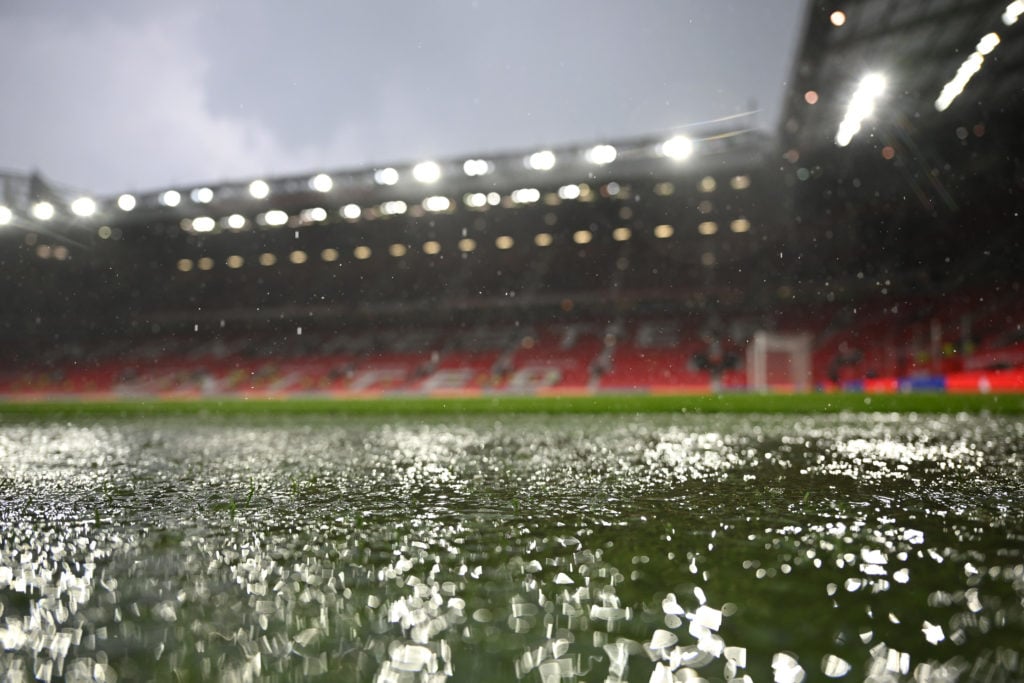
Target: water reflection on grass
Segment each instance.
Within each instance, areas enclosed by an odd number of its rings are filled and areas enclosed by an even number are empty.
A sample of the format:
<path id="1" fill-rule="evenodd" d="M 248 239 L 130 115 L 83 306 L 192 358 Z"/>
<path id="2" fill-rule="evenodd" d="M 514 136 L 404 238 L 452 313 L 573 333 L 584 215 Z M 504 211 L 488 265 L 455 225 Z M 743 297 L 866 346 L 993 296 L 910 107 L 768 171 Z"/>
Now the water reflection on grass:
<path id="1" fill-rule="evenodd" d="M 1010 417 L 840 415 L 801 416 L 515 416 L 464 418 L 139 418 L 45 424 L 8 422 L 0 428 L 0 669 L 11 680 L 285 680 L 321 676 L 328 680 L 591 680 L 668 681 L 692 678 L 799 681 L 835 677 L 851 680 L 1013 680 L 1021 678 L 1020 644 L 1024 638 L 1024 494 L 1020 489 L 1024 427 Z"/>

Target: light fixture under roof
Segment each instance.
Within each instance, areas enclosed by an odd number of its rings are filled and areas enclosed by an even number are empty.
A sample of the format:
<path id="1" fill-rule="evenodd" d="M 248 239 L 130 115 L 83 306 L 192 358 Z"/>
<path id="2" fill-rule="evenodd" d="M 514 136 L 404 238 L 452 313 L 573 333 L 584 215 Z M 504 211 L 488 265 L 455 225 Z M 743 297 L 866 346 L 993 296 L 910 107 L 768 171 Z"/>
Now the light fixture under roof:
<path id="1" fill-rule="evenodd" d="M 617 151 L 614 146 L 607 144 L 601 144 L 593 147 L 586 152 L 586 157 L 589 162 L 599 165 L 605 165 L 614 161 L 617 157 Z"/>
<path id="2" fill-rule="evenodd" d="M 324 193 L 329 192 L 333 187 L 333 181 L 331 177 L 323 172 L 312 177 L 309 181 L 310 188 L 316 191 Z"/>
<path id="3" fill-rule="evenodd" d="M 96 202 L 92 199 L 88 197 L 79 197 L 72 202 L 70 206 L 72 213 L 80 217 L 91 217 L 96 213 L 97 207 Z"/>
<path id="4" fill-rule="evenodd" d="M 117 203 L 118 207 L 123 211 L 128 212 L 134 210 L 137 203 L 136 198 L 131 194 L 126 193 L 118 196 Z"/>
<path id="5" fill-rule="evenodd" d="M 55 208 L 53 204 L 49 202 L 43 201 L 33 205 L 31 209 L 32 216 L 38 220 L 45 221 L 51 220 L 55 215 Z"/>
<path id="6" fill-rule="evenodd" d="M 526 165 L 533 170 L 545 171 L 550 170 L 556 165 L 556 156 L 551 150 L 543 150 L 531 154 L 526 160 Z"/>
<path id="7" fill-rule="evenodd" d="M 689 138 L 683 135 L 676 135 L 661 143 L 658 147 L 658 153 L 663 156 L 673 160 L 680 161 L 684 160 L 690 157 L 694 150 L 694 144 Z"/>
<path id="8" fill-rule="evenodd" d="M 419 182 L 427 184 L 433 183 L 439 180 L 441 176 L 441 168 L 435 161 L 425 161 L 419 163 L 414 166 L 412 172 L 415 179 Z"/>
<path id="9" fill-rule="evenodd" d="M 886 79 L 881 73 L 869 73 L 861 79 L 850 100 L 844 117 L 840 124 L 834 141 L 838 146 L 845 147 L 852 141 L 853 136 L 861 130 L 863 121 L 873 115 L 876 102 L 886 89 L 887 83 Z"/>
<path id="10" fill-rule="evenodd" d="M 387 167 L 385 168 L 377 169 L 374 173 L 374 180 L 378 185 L 387 186 L 395 185 L 399 179 L 399 175 L 397 170 L 391 167 Z"/>

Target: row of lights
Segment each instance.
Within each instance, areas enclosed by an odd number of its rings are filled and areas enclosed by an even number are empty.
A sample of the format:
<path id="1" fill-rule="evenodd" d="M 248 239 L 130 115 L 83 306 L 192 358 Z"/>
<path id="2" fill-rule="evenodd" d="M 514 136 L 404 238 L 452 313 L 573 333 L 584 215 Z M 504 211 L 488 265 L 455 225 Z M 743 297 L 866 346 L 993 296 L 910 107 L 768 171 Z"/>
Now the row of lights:
<path id="1" fill-rule="evenodd" d="M 182 228 L 198 233 L 211 232 L 218 226 L 238 231 L 248 226 L 248 219 L 241 214 L 232 214 L 219 220 L 209 216 L 200 216 L 182 221 Z M 590 186 L 584 183 L 564 185 L 549 196 L 549 203 L 577 200 L 590 201 L 593 195 Z M 463 203 L 469 209 L 482 209 L 502 205 L 502 196 L 499 192 L 479 193 L 464 194 Z M 426 197 L 419 205 L 425 212 L 440 213 L 453 211 L 455 207 L 453 200 L 441 195 Z M 537 188 L 521 188 L 511 192 L 507 198 L 511 204 L 520 205 L 538 203 L 543 195 Z M 291 217 L 284 211 L 275 209 L 257 215 L 256 223 L 272 227 L 280 227 L 289 224 Z M 403 200 L 390 200 L 373 208 L 380 216 L 397 216 L 406 214 L 411 207 Z M 324 207 L 315 207 L 301 211 L 297 218 L 300 225 L 326 221 L 330 215 Z M 349 203 L 338 209 L 338 215 L 349 221 L 360 220 L 365 210 L 357 204 Z M 734 190 L 741 191 L 749 188 L 752 183 L 748 175 L 738 175 L 730 178 L 729 183 Z M 711 176 L 706 176 L 698 182 L 698 190 L 703 193 L 715 192 L 717 181 Z M 655 193 L 661 196 L 672 195 L 675 186 L 668 182 L 655 185 Z M 612 182 L 604 186 L 603 192 L 608 196 L 616 196 L 621 190 L 620 184 Z M 704 214 L 711 212 L 710 202 L 703 200 L 697 208 Z"/>
<path id="2" fill-rule="evenodd" d="M 181 259 L 177 262 L 178 271 L 187 272 L 197 268 L 201 270 L 210 270 L 215 266 L 211 257 L 203 257 L 197 260 Z M 675 235 L 675 228 L 667 223 L 653 228 L 653 235 L 660 239 L 667 239 Z M 590 243 L 594 235 L 591 230 L 576 230 L 572 236 L 574 243 L 582 245 Z M 534 245 L 546 248 L 554 243 L 554 236 L 546 231 L 534 235 Z M 630 240 L 634 231 L 627 227 L 617 227 L 612 232 L 612 239 L 620 242 Z M 460 252 L 467 253 L 475 251 L 478 245 L 476 240 L 467 237 L 459 240 L 456 246 Z M 750 231 L 750 220 L 739 218 L 730 222 L 730 229 L 737 234 Z M 442 251 L 441 243 L 433 239 L 422 243 L 421 250 L 428 255 L 436 255 Z M 495 238 L 495 247 L 501 250 L 511 249 L 516 241 L 511 235 L 502 235 Z M 306 251 L 294 250 L 287 255 L 289 262 L 298 265 L 308 262 L 309 256 Z M 388 254 L 393 257 L 401 257 L 407 255 L 409 247 L 401 242 L 389 245 Z M 718 230 L 718 224 L 712 221 L 706 221 L 698 224 L 698 232 L 703 235 L 714 235 Z M 358 260 L 365 260 L 371 257 L 373 252 L 369 246 L 361 245 L 353 248 L 353 256 Z M 340 252 L 334 248 L 325 248 L 320 255 L 323 262 L 336 262 L 340 257 Z M 274 266 L 278 260 L 275 254 L 268 252 L 259 255 L 258 263 L 263 266 Z M 231 269 L 241 268 L 245 262 L 244 256 L 230 255 L 224 263 Z"/>
<path id="3" fill-rule="evenodd" d="M 981 37 L 975 49 L 961 64 L 953 78 L 945 84 L 934 104 L 936 110 L 942 112 L 949 108 L 954 100 L 962 93 L 971 79 L 982 67 L 986 57 L 1002 42 L 998 33 L 991 32 Z M 1015 0 L 1006 7 L 1002 16 L 1003 23 L 1007 26 L 1014 25 L 1024 12 L 1024 0 Z"/>
<path id="4" fill-rule="evenodd" d="M 694 142 L 685 136 L 677 135 L 657 145 L 656 152 L 661 156 L 680 162 L 691 156 L 694 150 Z M 441 179 L 443 173 L 441 165 L 434 161 L 424 161 L 413 166 L 411 171 L 413 179 L 424 184 L 432 184 Z M 585 159 L 592 164 L 603 166 L 614 162 L 618 155 L 618 150 L 611 144 L 599 144 L 584 152 Z M 558 159 L 552 150 L 542 150 L 524 157 L 524 164 L 527 168 L 538 171 L 548 171 L 555 167 Z M 79 197 L 71 202 L 69 209 L 76 217 L 89 218 L 96 214 L 99 205 L 90 197 Z M 468 159 L 463 164 L 463 171 L 466 176 L 475 177 L 486 175 L 494 170 L 494 163 L 484 159 Z M 400 172 L 393 167 L 379 168 L 374 173 L 374 181 L 380 186 L 394 186 L 400 181 Z M 58 211 L 52 202 L 42 201 L 32 205 L 31 216 L 37 220 L 46 222 L 53 219 Z M 334 181 L 328 174 L 321 173 L 309 178 L 308 185 L 311 190 L 327 194 L 333 189 Z M 258 179 L 249 183 L 247 188 L 249 196 L 258 200 L 266 199 L 271 193 L 270 185 L 264 180 Z M 203 205 L 211 203 L 215 197 L 214 189 L 207 187 L 200 187 L 189 191 L 189 197 L 194 204 Z M 179 206 L 185 198 L 179 190 L 170 189 L 159 194 L 157 198 L 161 205 L 171 208 Z M 138 199 L 128 192 L 117 197 L 116 205 L 122 212 L 132 212 L 138 205 Z M 0 225 L 9 224 L 13 219 L 13 212 L 7 207 L 0 205 Z"/>

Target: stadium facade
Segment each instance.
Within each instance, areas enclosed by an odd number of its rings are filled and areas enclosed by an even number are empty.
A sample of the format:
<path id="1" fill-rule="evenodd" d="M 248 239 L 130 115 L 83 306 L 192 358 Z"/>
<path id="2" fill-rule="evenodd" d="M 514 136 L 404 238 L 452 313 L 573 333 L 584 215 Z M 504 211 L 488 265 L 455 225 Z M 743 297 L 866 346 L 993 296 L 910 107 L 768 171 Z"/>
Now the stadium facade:
<path id="1" fill-rule="evenodd" d="M 0 388 L 7 395 L 102 394 L 586 392 L 838 388 L 998 391 L 1024 388 L 1019 266 L 1024 188 L 1024 129 L 1021 125 L 1024 50 L 1018 2 L 906 3 L 870 0 L 843 4 L 811 2 L 779 130 L 770 135 L 755 129 L 747 115 L 645 138 L 269 178 L 176 187 L 96 199 L 80 197 L 35 176 L 4 176 L 0 232 L 3 364 Z"/>

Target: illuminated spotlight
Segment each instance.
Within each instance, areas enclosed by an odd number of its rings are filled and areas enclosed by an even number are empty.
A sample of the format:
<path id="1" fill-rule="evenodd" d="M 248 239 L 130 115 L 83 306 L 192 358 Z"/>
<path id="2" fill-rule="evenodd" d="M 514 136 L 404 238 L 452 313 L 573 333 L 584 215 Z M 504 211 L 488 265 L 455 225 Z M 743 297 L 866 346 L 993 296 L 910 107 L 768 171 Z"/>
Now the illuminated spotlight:
<path id="1" fill-rule="evenodd" d="M 259 255 L 258 259 L 259 265 L 267 267 L 275 265 L 277 261 L 277 257 L 272 253 L 267 252 Z"/>
<path id="2" fill-rule="evenodd" d="M 340 214 L 346 219 L 352 221 L 359 219 L 362 213 L 361 208 L 356 204 L 348 204 L 341 208 Z"/>
<path id="3" fill-rule="evenodd" d="M 181 201 L 181 196 L 179 192 L 175 190 L 168 190 L 159 195 L 159 202 L 165 206 L 170 207 L 175 207 L 179 205 Z"/>
<path id="4" fill-rule="evenodd" d="M 321 251 L 321 259 L 326 262 L 333 262 L 337 261 L 339 257 L 339 253 L 337 249 L 333 248 L 326 248 Z"/>
<path id="5" fill-rule="evenodd" d="M 498 206 L 501 202 L 501 195 L 497 192 L 489 192 L 486 197 L 488 205 L 493 206 Z"/>
<path id="6" fill-rule="evenodd" d="M 465 175 L 472 177 L 485 175 L 491 171 L 492 167 L 491 163 L 483 159 L 469 159 L 464 162 L 463 169 Z"/>
<path id="7" fill-rule="evenodd" d="M 388 252 L 391 256 L 396 258 L 404 256 L 407 252 L 407 248 L 406 245 L 399 243 L 394 243 L 389 246 Z"/>
<path id="8" fill-rule="evenodd" d="M 476 241 L 471 238 L 464 238 L 459 240 L 458 245 L 459 250 L 466 253 L 474 251 L 476 248 Z"/>
<path id="9" fill-rule="evenodd" d="M 385 168 L 379 169 L 374 172 L 374 180 L 378 185 L 387 186 L 395 185 L 399 179 L 399 174 L 397 170 L 391 167 L 387 167 Z"/>
<path id="10" fill-rule="evenodd" d="M 593 147 L 586 152 L 585 156 L 588 161 L 594 164 L 600 165 L 604 165 L 614 162 L 617 156 L 617 151 L 614 146 L 606 144 L 601 144 Z"/>
<path id="11" fill-rule="evenodd" d="M 33 205 L 31 211 L 33 217 L 42 221 L 50 221 L 55 215 L 55 207 L 51 202 L 42 201 Z"/>
<path id="12" fill-rule="evenodd" d="M 834 27 L 838 27 L 843 26 L 846 21 L 846 16 L 844 12 L 837 10 L 832 12 L 830 16 L 830 21 Z"/>
<path id="13" fill-rule="evenodd" d="M 718 230 L 718 226 L 716 222 L 712 221 L 704 221 L 698 224 L 698 232 L 702 235 L 708 236 L 716 234 Z"/>
<path id="14" fill-rule="evenodd" d="M 0 226 L 4 226 L 9 225 L 13 218 L 13 212 L 6 206 L 0 205 Z"/>
<path id="15" fill-rule="evenodd" d="M 514 240 L 511 236 L 505 235 L 498 236 L 495 241 L 495 244 L 498 249 L 505 250 L 512 248 L 514 244 Z"/>
<path id="16" fill-rule="evenodd" d="M 621 242 L 629 240 L 631 238 L 632 232 L 629 227 L 618 227 L 613 230 L 612 235 L 613 240 Z"/>
<path id="17" fill-rule="evenodd" d="M 96 202 L 92 199 L 88 197 L 79 197 L 72 202 L 70 206 L 72 212 L 79 217 L 90 217 L 95 214 L 97 207 Z"/>
<path id="18" fill-rule="evenodd" d="M 256 199 L 265 199 L 270 193 L 270 187 L 264 180 L 253 180 L 248 187 L 248 191 L 251 196 Z"/>
<path id="19" fill-rule="evenodd" d="M 977 52 L 984 56 L 989 55 L 1001 42 L 998 33 L 990 32 L 980 39 L 976 47 Z"/>
<path id="20" fill-rule="evenodd" d="M 237 230 L 243 229 L 246 225 L 246 220 L 244 216 L 240 214 L 233 214 L 227 217 L 226 222 L 227 225 L 230 229 Z"/>
<path id="21" fill-rule="evenodd" d="M 730 222 L 730 229 L 735 233 L 745 233 L 750 230 L 751 224 L 749 220 L 744 218 L 737 218 Z"/>
<path id="22" fill-rule="evenodd" d="M 544 171 L 551 170 L 556 165 L 556 156 L 551 150 L 543 150 L 529 155 L 526 159 L 526 166 L 531 169 L 535 170 Z"/>
<path id="23" fill-rule="evenodd" d="M 191 259 L 184 258 L 177 261 L 177 269 L 181 272 L 188 272 L 192 270 L 194 265 Z"/>
<path id="24" fill-rule="evenodd" d="M 412 170 L 413 178 L 420 182 L 429 184 L 436 182 L 441 178 L 441 167 L 435 161 L 424 161 L 415 165 Z"/>
<path id="25" fill-rule="evenodd" d="M 361 245 L 354 248 L 353 253 L 354 257 L 358 260 L 365 260 L 371 258 L 372 252 L 369 246 Z"/>
<path id="26" fill-rule="evenodd" d="M 192 201 L 199 204 L 206 204 L 211 202 L 214 197 L 214 191 L 208 187 L 201 187 L 193 190 L 190 194 Z"/>
<path id="27" fill-rule="evenodd" d="M 212 232 L 215 226 L 215 221 L 212 217 L 204 216 L 195 217 L 191 222 L 191 227 L 193 231 L 201 233 Z"/>
<path id="28" fill-rule="evenodd" d="M 698 185 L 699 192 L 708 193 L 714 192 L 717 187 L 717 183 L 714 177 L 710 176 L 704 176 Z"/>
<path id="29" fill-rule="evenodd" d="M 309 181 L 309 187 L 314 190 L 323 193 L 329 192 L 333 187 L 333 180 L 329 175 L 322 173 L 312 177 Z"/>
<path id="30" fill-rule="evenodd" d="M 521 188 L 511 192 L 511 198 L 514 203 L 521 204 L 534 203 L 539 201 L 541 194 L 539 190 L 535 188 Z"/>
<path id="31" fill-rule="evenodd" d="M 446 196 L 431 196 L 423 200 L 422 205 L 426 211 L 435 212 L 441 212 L 449 210 L 451 206 L 451 202 Z"/>
<path id="32" fill-rule="evenodd" d="M 573 233 L 573 238 L 574 242 L 578 244 L 586 244 L 592 241 L 593 237 L 593 233 L 588 230 L 579 230 Z"/>
<path id="33" fill-rule="evenodd" d="M 579 198 L 581 194 L 581 191 L 578 185 L 574 184 L 561 186 L 558 191 L 559 198 L 566 200 L 574 200 Z"/>
<path id="34" fill-rule="evenodd" d="M 208 257 L 203 257 L 197 260 L 197 265 L 200 270 L 207 271 L 211 270 L 214 266 L 214 262 L 212 258 Z"/>
<path id="35" fill-rule="evenodd" d="M 469 193 L 464 196 L 463 200 L 466 206 L 472 208 L 481 208 L 487 206 L 487 195 L 483 193 Z"/>
<path id="36" fill-rule="evenodd" d="M 1001 18 L 1004 25 L 1011 26 L 1015 24 L 1020 16 L 1024 14 L 1024 0 L 1013 0 L 1006 8 Z"/>
<path id="37" fill-rule="evenodd" d="M 288 215 L 285 211 L 279 210 L 272 210 L 264 213 L 264 221 L 266 225 L 276 227 L 285 225 L 289 219 Z"/>
<path id="38" fill-rule="evenodd" d="M 381 205 L 381 212 L 385 215 L 401 215 L 406 213 L 408 207 L 404 201 L 398 200 L 391 201 L 385 202 Z"/>
<path id="39" fill-rule="evenodd" d="M 230 255 L 226 260 L 226 264 L 229 268 L 234 269 L 241 268 L 244 264 L 244 258 L 239 255 Z"/>
<path id="40" fill-rule="evenodd" d="M 308 260 L 308 256 L 305 251 L 299 250 L 293 250 L 289 255 L 289 260 L 292 264 L 299 265 L 304 264 Z"/>
<path id="41" fill-rule="evenodd" d="M 327 219 L 328 214 L 325 208 L 319 207 L 315 207 L 313 208 L 302 211 L 300 215 L 303 222 L 321 222 Z"/>
<path id="42" fill-rule="evenodd" d="M 136 198 L 130 194 L 126 193 L 119 196 L 117 200 L 117 205 L 122 211 L 129 212 L 135 208 L 137 204 Z"/>
<path id="43" fill-rule="evenodd" d="M 677 135 L 661 143 L 658 147 L 658 153 L 662 156 L 678 161 L 684 160 L 690 157 L 694 150 L 694 144 L 688 137 L 681 135 Z"/>
<path id="44" fill-rule="evenodd" d="M 959 67 L 955 77 L 945 84 L 934 104 L 937 111 L 945 111 L 964 90 L 967 84 L 982 67 L 984 62 L 984 56 L 976 50 L 970 54 Z"/>
<path id="45" fill-rule="evenodd" d="M 545 247 L 550 246 L 553 242 L 553 236 L 549 233 L 544 232 L 536 234 L 534 238 L 534 242 L 537 246 L 541 247 Z M 506 247 L 501 247 L 499 244 L 499 248 L 508 248 Z M 508 245 L 511 246 L 511 243 Z"/>
<path id="46" fill-rule="evenodd" d="M 422 245 L 422 249 L 425 254 L 431 255 L 435 255 L 441 251 L 441 246 L 439 242 L 432 240 L 426 242 Z"/>
<path id="47" fill-rule="evenodd" d="M 834 141 L 838 146 L 845 147 L 852 141 L 853 136 L 860 131 L 863 121 L 873 114 L 876 101 L 886 89 L 886 79 L 882 74 L 872 73 L 864 76 L 860 81 L 850 100 L 844 117 L 840 124 Z"/>
<path id="48" fill-rule="evenodd" d="M 674 230 L 672 226 L 665 224 L 655 226 L 654 231 L 654 236 L 660 239 L 665 239 L 670 237 L 674 234 Z"/>
<path id="49" fill-rule="evenodd" d="M 744 190 L 749 188 L 751 184 L 751 180 L 749 176 L 745 175 L 738 175 L 731 178 L 730 183 L 731 187 L 735 190 Z"/>

